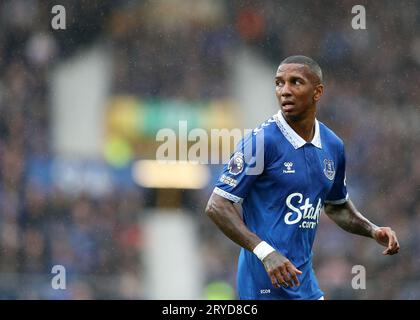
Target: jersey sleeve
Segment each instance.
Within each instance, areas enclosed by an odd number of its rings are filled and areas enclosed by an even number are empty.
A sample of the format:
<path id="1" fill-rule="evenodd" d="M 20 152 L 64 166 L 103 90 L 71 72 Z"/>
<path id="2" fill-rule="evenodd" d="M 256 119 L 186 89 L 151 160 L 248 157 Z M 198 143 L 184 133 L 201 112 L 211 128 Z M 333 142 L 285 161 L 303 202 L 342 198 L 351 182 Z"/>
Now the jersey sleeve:
<path id="1" fill-rule="evenodd" d="M 325 203 L 330 204 L 342 204 L 346 202 L 349 198 L 347 190 L 346 182 L 345 163 L 346 162 L 345 158 L 345 154 L 344 145 L 342 145 L 340 153 L 338 159 L 337 169 L 332 187 L 326 198 Z"/>
<path id="2" fill-rule="evenodd" d="M 248 135 L 239 142 L 235 151 L 228 162 L 224 166 L 223 170 L 214 188 L 213 192 L 235 203 L 240 203 L 246 197 L 254 182 L 263 172 L 267 155 L 263 129 L 262 131 L 257 133 L 253 132 Z"/>

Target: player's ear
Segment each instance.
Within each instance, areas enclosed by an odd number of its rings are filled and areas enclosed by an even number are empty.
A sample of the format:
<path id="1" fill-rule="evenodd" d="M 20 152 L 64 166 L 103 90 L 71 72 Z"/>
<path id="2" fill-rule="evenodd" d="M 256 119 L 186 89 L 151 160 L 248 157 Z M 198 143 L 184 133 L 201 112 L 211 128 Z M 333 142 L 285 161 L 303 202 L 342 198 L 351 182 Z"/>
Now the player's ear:
<path id="1" fill-rule="evenodd" d="M 313 100 L 316 102 L 318 102 L 320 99 L 322 95 L 324 90 L 324 86 L 322 84 L 318 84 L 315 86 Z"/>

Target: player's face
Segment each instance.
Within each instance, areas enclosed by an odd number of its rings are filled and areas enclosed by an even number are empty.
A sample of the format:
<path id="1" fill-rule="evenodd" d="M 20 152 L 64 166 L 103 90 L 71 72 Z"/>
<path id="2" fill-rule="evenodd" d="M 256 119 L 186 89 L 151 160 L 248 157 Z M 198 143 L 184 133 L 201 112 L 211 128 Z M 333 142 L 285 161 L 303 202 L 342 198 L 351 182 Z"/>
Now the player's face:
<path id="1" fill-rule="evenodd" d="M 286 117 L 298 119 L 303 118 L 307 115 L 315 112 L 315 105 L 322 95 L 323 87 L 319 82 L 318 78 L 313 74 L 306 65 L 292 63 L 280 65 L 277 71 L 275 79 L 276 89 L 276 94 L 281 110 Z"/>

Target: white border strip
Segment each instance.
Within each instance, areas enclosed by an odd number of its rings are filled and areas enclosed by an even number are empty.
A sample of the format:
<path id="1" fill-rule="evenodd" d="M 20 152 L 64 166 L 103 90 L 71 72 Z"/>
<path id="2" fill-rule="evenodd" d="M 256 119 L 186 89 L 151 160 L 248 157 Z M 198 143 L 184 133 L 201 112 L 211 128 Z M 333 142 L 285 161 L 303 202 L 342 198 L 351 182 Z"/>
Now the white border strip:
<path id="1" fill-rule="evenodd" d="M 234 202 L 237 203 L 241 202 L 243 199 L 239 197 L 229 193 L 217 187 L 215 187 L 213 191 L 216 194 Z"/>

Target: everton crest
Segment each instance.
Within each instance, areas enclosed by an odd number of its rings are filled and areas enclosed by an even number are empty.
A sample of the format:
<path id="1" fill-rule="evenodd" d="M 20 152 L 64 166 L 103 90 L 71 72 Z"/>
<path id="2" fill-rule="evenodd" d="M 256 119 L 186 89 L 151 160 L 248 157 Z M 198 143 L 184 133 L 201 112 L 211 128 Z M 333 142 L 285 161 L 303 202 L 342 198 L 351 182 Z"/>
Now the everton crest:
<path id="1" fill-rule="evenodd" d="M 334 162 L 332 160 L 324 159 L 324 173 L 326 177 L 330 180 L 334 180 L 335 174 Z"/>
<path id="2" fill-rule="evenodd" d="M 242 153 L 238 152 L 234 154 L 229 162 L 228 167 L 229 173 L 233 175 L 237 175 L 239 174 L 243 171 L 244 167 L 244 156 Z"/>

